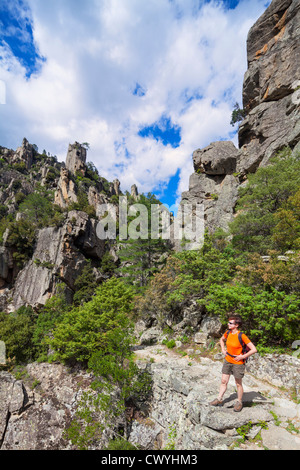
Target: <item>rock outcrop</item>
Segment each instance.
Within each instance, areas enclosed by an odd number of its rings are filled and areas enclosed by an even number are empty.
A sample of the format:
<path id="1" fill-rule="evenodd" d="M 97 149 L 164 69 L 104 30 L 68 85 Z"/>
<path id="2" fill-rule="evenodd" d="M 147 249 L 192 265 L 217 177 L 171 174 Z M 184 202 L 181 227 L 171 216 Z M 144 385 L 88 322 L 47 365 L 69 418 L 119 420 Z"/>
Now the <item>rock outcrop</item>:
<path id="1" fill-rule="evenodd" d="M 75 144 L 69 144 L 66 160 L 66 167 L 71 173 L 75 175 L 77 173 L 75 172 L 80 172 L 84 176 L 86 168 L 86 162 L 87 152 L 85 147 L 77 142 L 73 143 Z"/>
<path id="2" fill-rule="evenodd" d="M 13 162 L 17 162 L 19 161 L 24 163 L 27 170 L 31 168 L 33 162 L 34 152 L 33 146 L 30 144 L 26 138 L 24 138 L 21 146 L 17 149 L 14 157 Z"/>
<path id="3" fill-rule="evenodd" d="M 300 360 L 289 356 L 277 356 L 270 355 L 266 358 L 257 356 L 249 361 L 244 382 L 244 409 L 239 413 L 234 413 L 233 408 L 237 396 L 233 381 L 229 381 L 229 387 L 226 393 L 223 407 L 212 408 L 209 403 L 219 389 L 220 381 L 221 362 L 202 357 L 196 360 L 193 357 L 194 349 L 190 357 L 178 357 L 175 352 L 170 352 L 159 345 L 139 350 L 135 353 L 142 360 L 148 358 L 153 381 L 153 398 L 147 420 L 136 420 L 133 425 L 130 441 L 141 444 L 147 449 L 160 448 L 174 448 L 178 450 L 228 450 L 240 437 L 236 429 L 246 425 L 250 428 L 245 433 L 250 440 L 259 432 L 264 433 L 261 444 L 271 450 L 279 449 L 284 450 L 300 449 L 300 439 L 296 432 L 291 434 L 286 429 L 288 422 L 298 426 L 300 418 L 300 406 L 290 400 L 289 395 L 295 388 L 299 388 L 299 374 Z M 274 416 L 280 417 L 282 427 L 278 430 L 272 423 Z M 260 371 L 257 378 L 256 372 L 258 367 Z M 285 393 L 279 390 L 285 388 Z M 276 364 L 272 369 L 271 363 Z"/>
<path id="4" fill-rule="evenodd" d="M 66 167 L 62 166 L 60 172 L 60 176 L 54 196 L 54 202 L 63 209 L 67 209 L 70 204 L 78 202 L 78 190 L 77 185 L 75 182 L 76 177 L 82 177 L 86 176 L 87 170 L 86 161 L 87 151 L 85 147 L 76 142 L 73 144 L 69 144 L 66 160 Z M 99 177 L 97 181 L 93 181 L 86 191 L 89 204 L 94 207 L 97 217 L 103 214 L 102 213 L 98 206 L 109 203 L 112 196 L 118 196 L 122 194 L 120 188 L 120 181 L 117 179 L 110 183 L 103 178 Z"/>
<path id="5" fill-rule="evenodd" d="M 136 185 L 135 184 L 131 186 L 131 197 L 136 201 L 138 200 L 139 196 L 138 189 Z"/>
<path id="6" fill-rule="evenodd" d="M 203 173 L 214 176 L 219 175 L 228 175 L 233 174 L 236 170 L 236 164 L 238 152 L 233 143 L 229 141 L 220 141 L 211 144 L 205 148 L 201 150 L 196 150 L 193 154 L 193 158 L 194 168 L 196 173 Z"/>
<path id="7" fill-rule="evenodd" d="M 181 204 L 204 204 L 204 225 L 210 232 L 220 227 L 226 231 L 234 216 L 236 203 L 238 198 L 238 188 L 245 183 L 248 174 L 254 172 L 261 166 L 265 166 L 278 151 L 287 146 L 293 150 L 300 147 L 300 0 L 274 0 L 249 31 L 247 43 L 248 69 L 245 74 L 243 88 L 243 107 L 247 114 L 238 130 L 239 150 L 230 142 L 215 142 L 204 149 L 195 151 L 193 155 L 194 168 L 195 172 L 190 176 L 189 190 L 183 193 Z"/>
<path id="8" fill-rule="evenodd" d="M 244 77 L 243 96 L 243 106 L 247 113 L 247 117 L 241 124 L 239 128 L 239 146 L 241 150 L 238 163 L 237 170 L 245 174 L 254 171 L 261 165 L 265 165 L 276 152 L 285 146 L 290 146 L 293 150 L 300 140 L 300 121 L 299 116 L 300 108 L 300 0 L 273 0 L 271 4 L 250 30 L 247 39 L 248 69 Z"/>
<path id="9" fill-rule="evenodd" d="M 228 393 L 229 399 L 225 407 L 217 409 L 209 406 L 209 402 L 214 399 L 220 384 L 220 365 L 213 364 L 211 360 L 201 359 L 198 364 L 190 362 L 189 367 L 186 360 L 173 362 L 171 358 L 165 358 L 159 362 L 151 364 L 151 370 L 153 381 L 153 398 L 149 420 L 152 420 L 156 435 L 149 448 L 154 448 L 155 443 L 162 448 L 166 448 L 172 444 L 178 450 L 227 450 L 238 437 L 236 429 L 250 422 L 254 425 L 262 421 L 268 422 L 273 420 L 266 407 L 262 406 L 258 408 L 246 408 L 239 414 L 234 413 L 232 408 L 236 399 L 235 389 L 230 386 Z M 144 434 L 143 440 L 147 442 L 147 427 L 142 426 L 138 422 L 134 424 L 131 440 L 137 444 Z"/>
<path id="10" fill-rule="evenodd" d="M 0 199 L 1 217 L 10 214 L 13 225 L 7 222 L 7 228 L 2 234 L 2 243 L 0 247 L 0 310 L 10 312 L 24 305 L 29 305 L 35 308 L 45 304 L 46 300 L 56 293 L 58 284 L 63 283 L 67 299 L 71 302 L 75 291 L 74 283 L 89 259 L 91 260 L 96 279 L 101 280 L 101 275 L 98 270 L 104 253 L 112 248 L 97 235 L 97 224 L 104 215 L 103 204 L 111 204 L 111 197 L 121 195 L 120 183 L 117 179 L 110 183 L 97 174 L 97 170 L 86 166 L 86 148 L 76 142 L 69 146 L 66 163 L 58 163 L 55 157 L 46 156 L 46 152 L 39 154 L 37 148 L 24 139 L 22 145 L 15 151 L 0 147 Z M 17 262 L 22 246 L 16 247 L 10 237 L 11 231 L 24 217 L 20 204 L 30 195 L 36 191 L 44 198 L 48 190 L 54 191 L 53 210 L 58 217 L 47 226 L 41 228 L 40 224 L 34 225 L 35 230 L 30 255 L 26 254 L 23 264 Z M 22 235 L 26 242 L 27 232 Z M 42 186 L 45 190 L 45 194 L 40 190 Z"/>
<path id="11" fill-rule="evenodd" d="M 74 284 L 77 278 L 81 273 L 88 259 L 95 259 L 100 261 L 105 251 L 105 241 L 98 238 L 96 233 L 97 223 L 96 219 L 90 219 L 85 212 L 75 211 L 68 212 L 68 218 L 62 227 L 48 227 L 39 231 L 36 246 L 32 258 L 20 272 L 18 275 L 13 288 L 13 301 L 9 308 L 15 310 L 24 305 L 30 305 L 35 308 L 45 304 L 46 300 L 56 293 L 57 285 L 63 283 L 67 298 L 71 302 L 75 289 Z"/>
<path id="12" fill-rule="evenodd" d="M 238 428 L 247 425 L 246 438 L 252 439 L 260 432 L 262 440 L 258 440 L 256 445 L 247 440 L 241 446 L 246 449 L 258 449 L 260 444 L 271 450 L 300 450 L 300 439 L 296 431 L 300 421 L 300 405 L 293 401 L 290 396 L 299 385 L 299 374 L 300 360 L 289 356 L 272 356 L 251 358 L 244 381 L 244 409 L 239 413 L 234 413 L 233 408 L 236 398 L 234 381 L 230 381 L 225 397 L 224 406 L 220 408 L 211 407 L 208 402 L 214 398 L 219 388 L 222 361 L 201 357 L 197 359 L 192 355 L 183 357 L 161 345 L 144 347 L 136 351 L 137 361 L 140 368 L 149 370 L 152 378 L 152 392 L 145 402 L 140 396 L 133 409 L 129 441 L 141 449 L 152 450 L 174 449 L 179 450 L 227 450 L 240 439 Z M 0 371 L 0 450 L 69 450 L 73 448 L 65 433 L 73 418 L 83 393 L 89 389 L 93 378 L 91 374 L 78 370 L 70 370 L 61 364 L 31 363 L 24 368 L 22 378 L 16 379 L 11 373 Z M 101 450 L 111 435 L 107 431 L 95 445 L 95 449 Z M 280 422 L 280 426 L 274 426 L 274 415 Z M 277 367 L 270 367 L 276 362 Z"/>
<path id="13" fill-rule="evenodd" d="M 9 373 L 4 371 L 0 372 L 0 450 L 67 450 L 72 449 L 71 443 L 65 438 L 64 433 L 70 422 L 83 393 L 89 386 L 91 382 L 91 376 L 87 373 L 75 371 L 72 375 L 64 366 L 56 364 L 33 364 L 28 365 L 24 371 L 27 380 L 18 380 Z"/>
<path id="14" fill-rule="evenodd" d="M 55 204 L 56 204 L 65 210 L 71 202 L 77 202 L 77 198 L 74 181 L 69 177 L 69 172 L 67 168 L 62 167 L 61 169 L 60 178 L 58 182 L 58 186 L 55 192 L 54 199 Z"/>
<path id="15" fill-rule="evenodd" d="M 199 204 L 203 204 L 204 222 L 205 228 L 211 231 L 215 228 L 219 227 L 225 230 L 232 219 L 234 211 L 234 204 L 237 200 L 238 194 L 239 181 L 235 173 L 238 155 L 238 151 L 232 142 L 221 141 L 212 143 L 203 150 L 196 150 L 193 155 L 193 159 L 195 172 L 191 175 L 189 183 L 189 191 L 182 193 L 181 207 L 185 204 L 189 204 L 193 206 Z"/>
<path id="16" fill-rule="evenodd" d="M 257 355 L 249 359 L 245 381 L 245 408 L 239 413 L 233 413 L 233 404 L 236 398 L 235 387 L 230 382 L 223 408 L 212 408 L 208 403 L 216 394 L 219 388 L 222 362 L 219 353 L 212 358 L 202 357 L 199 345 L 207 345 L 207 341 L 220 336 L 221 324 L 215 319 L 203 317 L 203 311 L 192 304 L 182 311 L 174 330 L 179 334 L 186 328 L 201 329 L 194 337 L 195 348 L 185 351 L 186 356 L 179 355 L 160 344 L 163 334 L 152 316 L 148 317 L 149 325 L 138 324 L 140 343 L 136 353 L 139 367 L 148 369 L 152 378 L 152 395 L 143 403 L 143 397 L 133 398 L 130 442 L 147 450 L 175 448 L 181 450 L 229 449 L 239 437 L 238 428 L 247 425 L 247 436 L 252 438 L 260 431 L 263 445 L 271 449 L 300 450 L 300 440 L 295 430 L 300 421 L 300 406 L 291 398 L 299 395 L 299 380 L 300 360 L 286 355 L 267 355 L 263 358 Z M 247 43 L 248 55 L 248 69 L 244 78 L 243 105 L 248 114 L 239 127 L 239 150 L 230 142 L 215 142 L 193 153 L 194 171 L 190 178 L 189 191 L 183 192 L 181 205 L 203 205 L 203 225 L 211 231 L 219 227 L 226 230 L 234 215 L 239 188 L 247 179 L 247 175 L 268 162 L 277 151 L 288 144 L 292 149 L 299 148 L 300 66 L 299 52 L 300 20 L 299 16 L 300 0 L 275 0 L 250 30 Z M 0 251 L 0 309 L 11 312 L 26 304 L 37 308 L 56 292 L 58 284 L 63 283 L 67 297 L 72 301 L 76 280 L 90 258 L 96 267 L 107 249 L 106 241 L 98 238 L 96 228 L 102 204 L 109 202 L 109 197 L 121 194 L 118 179 L 111 184 L 102 178 L 87 179 L 86 148 L 76 142 L 69 146 L 66 165 L 42 161 L 44 157 L 36 154 L 36 149 L 25 139 L 16 152 L 0 147 L 1 162 L 0 203 L 8 214 L 15 214 L 22 196 L 16 197 L 16 190 L 26 196 L 34 192 L 37 182 L 55 191 L 55 201 L 62 209 L 63 217 L 58 225 L 39 229 L 33 249 L 33 257 L 21 268 L 17 268 L 14 258 L 14 247 L 7 243 L 7 232 L 3 233 Z M 89 389 L 92 379 L 91 375 L 81 370 L 71 371 L 62 365 L 34 363 L 25 366 L 23 378 L 16 378 L 7 371 L 0 370 L 0 449 L 5 450 L 65 450 L 73 448 L 64 433 L 71 421 L 84 391 Z M 90 181 L 82 183 L 88 204 L 94 208 L 95 216 L 79 210 L 67 211 L 70 203 L 78 203 L 77 190 L 82 179 Z M 135 200 L 139 198 L 137 188 L 133 186 L 130 194 Z M 279 416 L 284 425 L 274 426 L 274 416 Z M 34 164 L 39 167 L 34 176 L 30 171 Z M 97 449 L 103 448 L 104 442 L 98 441 Z"/>

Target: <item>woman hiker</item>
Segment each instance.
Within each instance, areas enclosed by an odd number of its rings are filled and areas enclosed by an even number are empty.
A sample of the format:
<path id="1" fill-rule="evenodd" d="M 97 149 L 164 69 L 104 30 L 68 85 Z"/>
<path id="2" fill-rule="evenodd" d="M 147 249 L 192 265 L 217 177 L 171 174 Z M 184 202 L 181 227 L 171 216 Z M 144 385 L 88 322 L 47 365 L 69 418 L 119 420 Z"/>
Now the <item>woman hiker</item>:
<path id="1" fill-rule="evenodd" d="M 242 410 L 243 406 L 242 404 L 243 390 L 242 381 L 245 371 L 245 360 L 250 356 L 256 353 L 257 349 L 245 334 L 240 333 L 239 329 L 242 325 L 242 318 L 236 315 L 234 315 L 229 317 L 228 324 L 228 330 L 224 334 L 220 340 L 221 350 L 225 357 L 225 359 L 222 370 L 222 378 L 218 398 L 211 402 L 210 405 L 215 406 L 223 405 L 223 397 L 227 389 L 227 387 L 231 373 L 234 376 L 237 388 L 237 395 L 238 399 L 234 407 L 234 411 L 238 412 Z M 243 346 L 240 341 L 241 340 L 247 347 L 247 352 L 243 352 Z"/>

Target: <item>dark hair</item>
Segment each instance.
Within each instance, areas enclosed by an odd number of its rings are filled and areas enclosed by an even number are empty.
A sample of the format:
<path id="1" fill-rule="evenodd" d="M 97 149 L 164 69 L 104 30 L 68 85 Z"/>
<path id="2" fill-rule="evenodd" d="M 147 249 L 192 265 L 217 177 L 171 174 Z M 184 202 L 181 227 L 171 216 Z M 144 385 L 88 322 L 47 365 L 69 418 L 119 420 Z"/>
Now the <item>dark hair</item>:
<path id="1" fill-rule="evenodd" d="M 228 319 L 229 320 L 234 320 L 238 327 L 241 327 L 242 325 L 242 318 L 238 315 L 230 315 Z"/>

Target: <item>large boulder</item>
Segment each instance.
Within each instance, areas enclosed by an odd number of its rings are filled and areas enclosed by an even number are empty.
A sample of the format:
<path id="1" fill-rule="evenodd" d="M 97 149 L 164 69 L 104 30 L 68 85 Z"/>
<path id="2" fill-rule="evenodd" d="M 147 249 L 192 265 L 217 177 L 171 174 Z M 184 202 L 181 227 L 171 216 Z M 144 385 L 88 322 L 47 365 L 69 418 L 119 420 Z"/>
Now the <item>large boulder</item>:
<path id="1" fill-rule="evenodd" d="M 232 174 L 236 169 L 236 163 L 238 151 L 233 143 L 229 141 L 221 141 L 217 142 L 214 142 L 205 148 L 196 150 L 193 154 L 193 160 L 195 172 L 204 173 L 208 175 L 223 175 Z"/>

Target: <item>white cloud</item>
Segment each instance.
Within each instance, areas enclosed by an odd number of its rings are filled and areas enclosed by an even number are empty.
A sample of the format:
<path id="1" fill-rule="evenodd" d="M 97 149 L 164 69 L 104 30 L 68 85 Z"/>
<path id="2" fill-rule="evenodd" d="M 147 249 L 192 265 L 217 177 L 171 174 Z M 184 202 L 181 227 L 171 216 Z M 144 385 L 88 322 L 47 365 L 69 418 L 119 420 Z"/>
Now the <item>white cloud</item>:
<path id="1" fill-rule="evenodd" d="M 25 136 L 32 142 L 58 156 L 60 160 L 65 160 L 68 143 L 76 140 L 90 143 L 88 160 L 94 162 L 101 174 L 111 180 L 119 177 L 123 191 L 135 182 L 141 191 L 148 191 L 163 184 L 181 168 L 180 192 L 188 189 L 188 178 L 192 170 L 192 152 L 197 148 L 207 146 L 211 141 L 229 137 L 231 131 L 230 116 L 234 101 L 241 101 L 243 75 L 246 70 L 246 38 L 249 28 L 264 10 L 264 0 L 242 0 L 235 10 L 225 10 L 219 1 L 205 2 L 200 9 L 198 0 L 90 0 L 86 3 L 79 0 L 28 0 L 33 23 L 33 37 L 40 55 L 47 58 L 39 72 L 26 79 L 26 71 L 13 55 L 8 45 L 1 49 L 0 78 L 7 86 L 7 104 L 1 107 L 0 145 L 16 148 Z M 164 146 L 162 142 L 137 135 L 140 129 L 160 120 L 162 115 L 169 116 L 173 124 L 181 127 L 181 143 L 179 147 Z M 137 83 L 143 92 L 134 94 Z M 16 7 L 16 2 L 11 0 L 11 8 Z"/>

